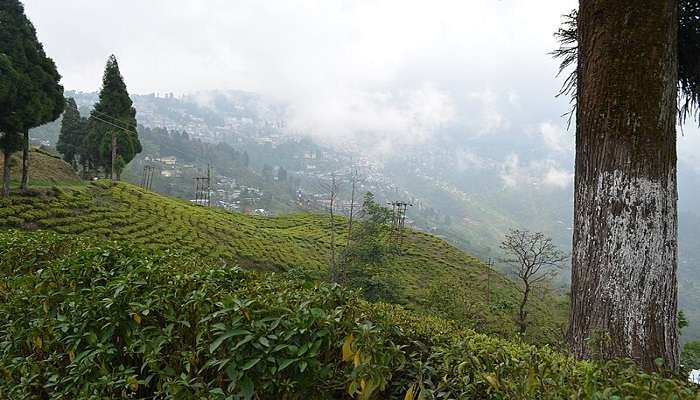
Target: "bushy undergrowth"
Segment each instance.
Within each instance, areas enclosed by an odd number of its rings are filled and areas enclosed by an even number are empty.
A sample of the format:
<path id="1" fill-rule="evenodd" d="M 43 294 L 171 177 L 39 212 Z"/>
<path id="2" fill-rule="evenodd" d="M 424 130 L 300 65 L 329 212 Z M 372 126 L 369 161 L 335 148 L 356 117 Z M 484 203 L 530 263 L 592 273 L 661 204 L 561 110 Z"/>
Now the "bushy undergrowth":
<path id="1" fill-rule="evenodd" d="M 510 342 L 461 329 L 441 319 L 421 316 L 394 306 L 367 303 L 340 287 L 304 281 L 304 273 L 264 274 L 243 271 L 233 266 L 198 264 L 198 259 L 165 252 L 160 253 L 115 243 L 94 243 L 89 239 L 46 233 L 22 233 L 8 230 L 0 235 L 0 399 L 160 398 L 187 399 L 338 399 L 342 398 L 475 399 L 697 399 L 700 394 L 686 382 L 643 373 L 631 364 L 620 362 L 601 364 L 578 362 L 551 349 Z"/>

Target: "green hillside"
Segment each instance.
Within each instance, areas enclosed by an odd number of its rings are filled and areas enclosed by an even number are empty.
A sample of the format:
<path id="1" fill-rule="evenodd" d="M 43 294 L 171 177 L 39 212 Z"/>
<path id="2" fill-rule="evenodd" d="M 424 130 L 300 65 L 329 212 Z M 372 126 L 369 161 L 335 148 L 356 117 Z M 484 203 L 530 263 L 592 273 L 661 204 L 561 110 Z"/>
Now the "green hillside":
<path id="1" fill-rule="evenodd" d="M 439 318 L 418 315 L 396 306 L 370 304 L 338 286 L 299 279 L 296 273 L 273 274 L 250 272 L 175 251 L 159 252 L 123 243 L 43 232 L 0 231 L 0 400 L 8 399 L 259 399 L 498 399 L 698 399 L 700 390 L 683 378 L 642 373 L 633 363 L 625 361 L 601 363 L 577 361 L 546 346 L 538 347 L 482 335 Z"/>
<path id="2" fill-rule="evenodd" d="M 63 161 L 60 157 L 42 149 L 32 148 L 30 152 L 30 158 L 29 180 L 32 186 L 43 186 L 59 184 L 66 185 L 80 184 L 80 180 L 69 164 Z M 21 153 L 15 153 L 11 158 L 12 167 L 11 176 L 11 181 L 15 183 L 19 182 L 21 175 Z M 1 166 L 5 157 L 0 152 L 0 164 Z M 0 174 L 0 185 L 2 182 L 2 174 Z"/>
<path id="3" fill-rule="evenodd" d="M 164 196 L 124 183 L 113 186 L 108 181 L 99 181 L 80 187 L 56 187 L 28 195 L 18 195 L 0 201 L 0 227 L 49 230 L 64 234 L 78 234 L 129 243 L 153 250 L 168 250 L 199 257 L 207 262 L 239 266 L 259 271 L 285 271 L 293 269 L 316 279 L 325 279 L 330 252 L 329 221 L 327 216 L 315 214 L 300 214 L 272 218 L 242 215 L 193 205 L 187 202 Z M 513 317 L 519 294 L 514 284 L 500 275 L 490 271 L 480 262 L 443 241 L 423 233 L 408 231 L 401 254 L 392 258 L 382 267 L 369 271 L 369 279 L 379 284 L 395 288 L 396 302 L 418 311 L 456 320 L 479 331 L 511 336 L 516 332 Z M 548 295 L 543 298 L 534 298 L 531 310 L 533 324 L 527 339 L 541 343 L 556 343 L 560 340 L 565 307 L 558 296 Z M 340 218 L 336 223 L 338 247 L 344 246 L 347 234 Z"/>

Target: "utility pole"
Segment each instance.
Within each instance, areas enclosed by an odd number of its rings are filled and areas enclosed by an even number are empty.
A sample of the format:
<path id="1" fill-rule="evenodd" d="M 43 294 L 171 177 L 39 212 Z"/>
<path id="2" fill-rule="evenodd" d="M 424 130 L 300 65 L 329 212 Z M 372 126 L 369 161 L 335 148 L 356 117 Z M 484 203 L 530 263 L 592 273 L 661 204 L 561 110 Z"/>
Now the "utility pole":
<path id="1" fill-rule="evenodd" d="M 155 167 L 148 165 L 143 167 L 143 173 L 141 183 L 141 187 L 148 190 L 151 190 L 152 186 L 152 181 L 154 170 L 155 172 Z"/>
<path id="2" fill-rule="evenodd" d="M 211 207 L 211 167 L 208 163 L 206 176 L 193 177 L 194 183 L 195 198 L 194 200 L 195 204 L 199 205 L 203 205 L 205 204 L 209 207 Z"/>
<path id="3" fill-rule="evenodd" d="M 155 167 L 151 166 L 149 170 L 149 172 L 147 182 L 147 188 L 148 190 L 152 190 L 152 186 L 153 176 L 155 169 Z"/>
<path id="4" fill-rule="evenodd" d="M 407 211 L 407 207 L 414 205 L 409 203 L 400 201 L 395 201 L 388 204 L 392 204 L 392 225 L 394 236 L 394 240 L 400 247 L 403 242 L 405 223 L 405 219 Z"/>
<path id="5" fill-rule="evenodd" d="M 206 178 L 207 186 L 207 201 L 208 207 L 211 207 L 211 165 L 210 162 L 207 166 L 207 180 Z"/>

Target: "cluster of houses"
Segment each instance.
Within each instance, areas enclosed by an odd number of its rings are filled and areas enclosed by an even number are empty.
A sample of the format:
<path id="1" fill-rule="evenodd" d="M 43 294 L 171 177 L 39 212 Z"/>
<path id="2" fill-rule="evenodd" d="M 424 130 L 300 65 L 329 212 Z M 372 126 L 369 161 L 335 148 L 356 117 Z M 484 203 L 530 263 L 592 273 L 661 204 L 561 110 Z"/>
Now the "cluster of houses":
<path id="1" fill-rule="evenodd" d="M 263 191 L 258 188 L 245 185 L 238 184 L 235 178 L 219 175 L 214 178 L 213 191 L 213 204 L 229 211 L 241 211 L 266 215 L 267 211 L 263 209 L 255 208 L 255 206 L 263 196 Z"/>

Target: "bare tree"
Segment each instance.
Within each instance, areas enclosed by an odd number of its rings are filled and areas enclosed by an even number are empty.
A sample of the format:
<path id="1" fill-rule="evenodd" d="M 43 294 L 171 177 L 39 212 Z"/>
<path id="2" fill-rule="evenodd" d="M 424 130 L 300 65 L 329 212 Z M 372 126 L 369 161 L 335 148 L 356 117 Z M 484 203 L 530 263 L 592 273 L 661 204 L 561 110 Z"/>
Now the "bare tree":
<path id="1" fill-rule="evenodd" d="M 357 169 L 354 169 L 351 176 L 351 195 L 349 211 L 348 220 L 348 229 L 347 238 L 346 249 L 350 246 L 353 239 L 352 232 L 354 219 L 356 211 L 355 208 L 355 200 L 357 184 L 359 183 L 360 179 L 358 174 Z M 342 271 L 340 271 L 343 280 L 347 282 L 347 263 L 343 259 L 342 266 Z"/>
<path id="2" fill-rule="evenodd" d="M 361 181 L 359 177 L 357 169 L 354 169 L 351 176 L 351 194 L 349 214 L 348 223 L 348 242 L 350 241 L 352 234 L 352 227 L 354 220 L 355 212 L 356 214 L 355 206 L 356 186 Z"/>
<path id="3" fill-rule="evenodd" d="M 330 246 L 331 256 L 329 266 L 329 275 L 331 282 L 339 283 L 340 275 L 337 267 L 336 256 L 335 233 L 335 218 L 334 211 L 338 194 L 338 186 L 335 174 L 332 172 L 330 182 L 322 182 L 321 185 L 323 192 L 327 193 L 329 197 L 329 205 L 328 209 L 330 218 L 330 229 L 331 241 Z"/>
<path id="4" fill-rule="evenodd" d="M 522 283 L 521 291 L 523 296 L 520 303 L 517 319 L 520 335 L 524 335 L 528 325 L 526 308 L 531 292 L 535 286 L 543 283 L 554 277 L 563 266 L 563 263 L 569 256 L 562 252 L 552 243 L 552 239 L 539 232 L 531 232 L 527 230 L 512 229 L 506 235 L 500 247 L 505 253 L 504 262 L 513 266 L 516 274 Z"/>

